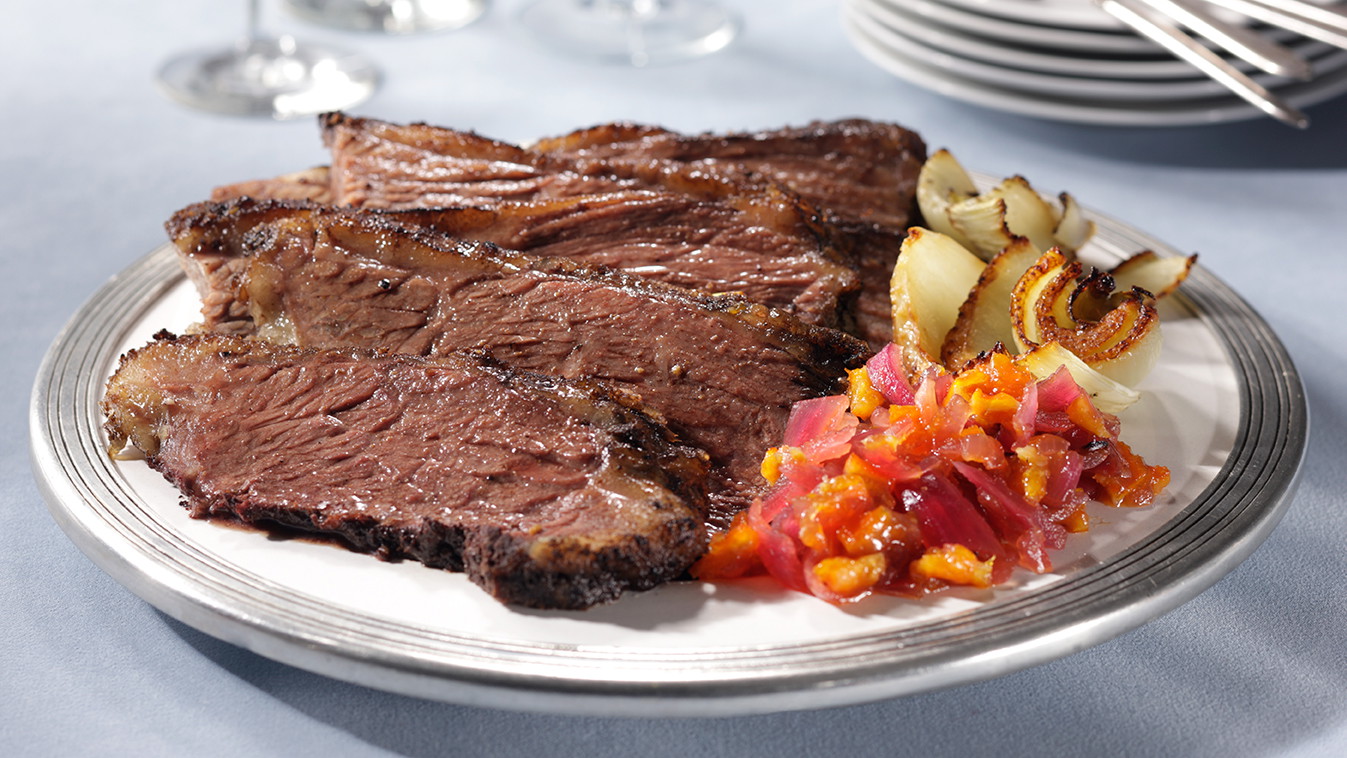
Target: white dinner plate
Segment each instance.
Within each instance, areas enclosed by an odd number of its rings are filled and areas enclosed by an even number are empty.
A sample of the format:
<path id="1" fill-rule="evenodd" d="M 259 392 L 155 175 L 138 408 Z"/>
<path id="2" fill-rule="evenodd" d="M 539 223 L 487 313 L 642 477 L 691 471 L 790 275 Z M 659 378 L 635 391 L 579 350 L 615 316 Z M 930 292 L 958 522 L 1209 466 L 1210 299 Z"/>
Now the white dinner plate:
<path id="1" fill-rule="evenodd" d="M 1232 94 L 1213 97 L 1177 100 L 1147 100 L 1125 101 L 1051 96 L 978 81 L 957 74 L 926 61 L 907 56 L 875 36 L 873 24 L 857 24 L 848 17 L 843 17 L 844 30 L 857 50 L 874 64 L 899 78 L 954 99 L 996 110 L 1049 120 L 1108 126 L 1191 126 L 1230 122 L 1267 117 L 1261 110 Z M 1330 55 L 1326 72 L 1307 82 L 1295 82 L 1278 88 L 1277 95 L 1294 107 L 1305 108 L 1347 92 L 1347 68 L 1336 53 Z"/>
<path id="2" fill-rule="evenodd" d="M 1093 0 L 935 0 L 938 2 L 995 17 L 1060 27 L 1097 30 L 1115 30 L 1124 28 L 1121 23 L 1100 9 Z"/>
<path id="3" fill-rule="evenodd" d="M 1164 301 L 1164 351 L 1137 404 L 1123 414 L 1123 438 L 1149 462 L 1170 467 L 1173 481 L 1155 505 L 1138 509 L 1091 508 L 1092 531 L 1071 536 L 1048 575 L 1018 571 L 1008 584 L 992 589 L 947 592 L 919 600 L 875 596 L 845 609 L 774 587 L 767 580 L 720 584 L 677 582 L 582 612 L 522 610 L 497 604 L 461 575 L 407 563 L 387 563 L 323 543 L 279 539 L 188 517 L 175 490 L 141 461 L 115 461 L 106 456 L 98 400 L 121 352 L 145 343 L 160 327 L 181 330 L 198 317 L 198 299 L 165 245 L 110 280 L 72 318 L 51 347 L 37 375 L 31 406 L 31 448 L 35 474 L 57 523 L 99 566 L 161 611 L 204 632 L 273 659 L 326 675 L 409 695 L 494 707 L 591 714 L 723 716 L 864 702 L 994 677 L 1071 654 L 1138 626 L 1196 595 L 1241 562 L 1271 531 L 1290 502 L 1304 450 L 1308 423 L 1303 388 L 1286 352 L 1270 329 L 1235 293 L 1200 265 L 1179 294 Z M 1141 249 L 1177 253 L 1120 222 L 1095 214 L 1100 233 L 1082 253 L 1086 260 L 1109 263 Z"/>
<path id="4" fill-rule="evenodd" d="M 915 16 L 945 28 L 986 38 L 997 43 L 1020 48 L 1093 55 L 1134 56 L 1146 57 L 1169 56 L 1159 45 L 1125 27 L 1104 29 L 1061 27 L 1045 21 L 1035 23 L 971 12 L 936 0 L 873 0 L 909 17 Z M 1270 41 L 1286 44 L 1298 38 L 1297 34 L 1285 29 L 1265 26 L 1258 29 L 1259 35 Z M 1213 7 L 1212 12 L 1234 23 L 1249 23 L 1247 18 Z M 1218 49 L 1215 44 L 1197 36 L 1196 41 L 1212 49 Z"/>
<path id="5" fill-rule="evenodd" d="M 1155 56 L 1166 54 L 1159 45 L 1124 28 L 1099 29 L 1089 28 L 1085 29 L 1037 23 L 972 12 L 937 0 L 876 0 L 876 2 L 912 17 L 917 17 L 954 29 L 1004 43 L 1026 48 L 1056 49 L 1081 52 Z"/>
<path id="6" fill-rule="evenodd" d="M 918 34 L 908 38 L 889 33 L 884 27 L 867 23 L 870 19 L 864 15 L 864 4 L 856 2 L 848 10 L 853 25 L 864 30 L 893 55 L 902 56 L 967 80 L 1022 93 L 1029 97 L 1041 95 L 1053 98 L 1075 98 L 1101 103 L 1116 101 L 1123 106 L 1132 101 L 1157 102 L 1227 97 L 1231 94 L 1223 85 L 1192 70 L 1195 78 L 1146 80 L 1110 79 L 1095 79 L 1077 76 L 1065 76 L 1019 70 L 956 55 L 926 45 Z M 1313 67 L 1316 77 L 1347 68 L 1347 51 L 1319 42 L 1307 41 L 1296 49 Z M 1272 91 L 1294 80 L 1262 73 L 1252 75 L 1254 80 Z"/>
<path id="7" fill-rule="evenodd" d="M 1191 79 L 1201 76 L 1193 66 L 1162 52 L 1154 57 L 1094 55 L 1086 58 L 1071 51 L 1056 52 L 1042 49 L 1025 49 L 1008 46 L 943 27 L 903 13 L 876 0 L 847 0 L 844 11 L 857 15 L 857 24 L 865 26 L 872 35 L 901 52 L 910 39 L 957 56 L 1011 69 L 1093 79 L 1160 80 Z M 1287 45 L 1295 51 L 1322 44 L 1302 38 Z M 1228 62 L 1240 71 L 1251 72 L 1256 70 L 1250 63 L 1227 57 Z"/>

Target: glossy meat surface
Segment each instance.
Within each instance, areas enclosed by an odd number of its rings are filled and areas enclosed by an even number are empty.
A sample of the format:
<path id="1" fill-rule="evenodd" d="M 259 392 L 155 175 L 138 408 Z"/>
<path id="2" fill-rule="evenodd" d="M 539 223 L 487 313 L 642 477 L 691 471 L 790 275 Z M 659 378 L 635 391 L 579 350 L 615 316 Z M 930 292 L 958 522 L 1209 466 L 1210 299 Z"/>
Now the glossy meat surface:
<path id="1" fill-rule="evenodd" d="M 892 337 L 888 280 L 906 229 L 916 217 L 915 184 L 927 150 L 919 135 L 898 125 L 854 118 L 751 133 L 686 135 L 655 127 L 627 124 L 608 124 L 542 140 L 527 149 L 457 131 L 421 124 L 404 126 L 332 113 L 324 118 L 324 137 L 332 150 L 334 198 L 340 203 L 368 207 L 489 206 L 500 201 L 550 199 L 639 188 L 690 193 L 704 199 L 756 195 L 773 186 L 795 194 L 830 227 L 831 246 L 855 268 L 861 286 L 857 295 L 843 303 L 851 330 L 877 348 Z"/>
<path id="2" fill-rule="evenodd" d="M 432 358 L 307 350 L 234 337 L 209 335 L 161 339 L 126 356 L 108 386 L 104 407 L 114 448 L 130 442 L 147 454 L 150 464 L 180 488 L 195 516 L 230 516 L 249 523 L 272 523 L 338 536 L 357 549 L 463 572 L 502 601 L 543 608 L 581 608 L 678 577 L 705 547 L 698 495 L 705 466 L 698 451 L 672 443 L 665 430 L 642 413 L 593 387 L 502 369 L 459 354 Z"/>
<path id="3" fill-rule="evenodd" d="M 713 466 L 710 484 L 714 524 L 746 505 L 762 483 L 757 467 L 765 449 L 778 443 L 793 402 L 838 391 L 846 368 L 857 366 L 867 353 L 865 345 L 836 330 L 812 327 L 791 316 L 734 296 L 709 297 L 610 271 L 586 268 L 568 260 L 511 254 L 484 243 L 463 243 L 425 230 L 407 229 L 386 217 L 333 209 L 291 208 L 284 217 L 272 206 L 245 203 L 179 221 L 178 243 L 190 268 L 199 255 L 214 263 L 222 250 L 238 250 L 245 270 L 229 289 L 250 314 L 249 328 L 271 339 L 313 347 L 371 347 L 427 356 L 474 348 L 510 367 L 600 381 L 630 393 L 662 417 L 681 438 L 709 452 Z M 222 325 L 233 331 L 243 322 L 231 321 Z"/>

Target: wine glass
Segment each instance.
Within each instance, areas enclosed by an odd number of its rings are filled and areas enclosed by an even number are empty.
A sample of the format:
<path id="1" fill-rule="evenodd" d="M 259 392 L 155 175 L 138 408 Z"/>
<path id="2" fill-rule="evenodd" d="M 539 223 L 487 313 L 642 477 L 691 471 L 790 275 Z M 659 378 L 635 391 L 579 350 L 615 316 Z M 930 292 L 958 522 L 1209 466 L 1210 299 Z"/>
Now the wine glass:
<path id="1" fill-rule="evenodd" d="M 246 35 L 232 47 L 185 52 L 165 62 L 158 73 L 157 82 L 170 97 L 190 107 L 223 114 L 289 118 L 348 108 L 366 100 L 378 86 L 379 70 L 364 58 L 341 50 L 298 42 L 291 36 L 270 37 L 261 33 L 259 25 L 259 0 L 249 0 L 247 4 Z"/>
<path id="2" fill-rule="evenodd" d="M 713 0 L 535 0 L 520 13 L 520 21 L 544 44 L 572 56 L 642 66 L 682 61 L 718 51 L 730 43 L 738 33 L 740 20 Z"/>
<path id="3" fill-rule="evenodd" d="M 287 0 L 287 5 L 293 13 L 311 22 L 339 29 L 405 34 L 454 29 L 467 25 L 481 16 L 487 5 L 486 0 Z"/>

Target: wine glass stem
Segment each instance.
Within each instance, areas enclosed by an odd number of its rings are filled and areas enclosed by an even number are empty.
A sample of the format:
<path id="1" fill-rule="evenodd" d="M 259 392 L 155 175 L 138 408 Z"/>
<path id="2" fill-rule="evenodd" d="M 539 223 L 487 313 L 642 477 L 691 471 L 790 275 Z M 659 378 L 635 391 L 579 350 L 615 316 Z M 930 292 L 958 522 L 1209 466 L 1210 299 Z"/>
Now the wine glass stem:
<path id="1" fill-rule="evenodd" d="M 245 43 L 251 43 L 255 42 L 261 38 L 260 25 L 260 0 L 248 0 L 247 8 L 246 29 Z"/>

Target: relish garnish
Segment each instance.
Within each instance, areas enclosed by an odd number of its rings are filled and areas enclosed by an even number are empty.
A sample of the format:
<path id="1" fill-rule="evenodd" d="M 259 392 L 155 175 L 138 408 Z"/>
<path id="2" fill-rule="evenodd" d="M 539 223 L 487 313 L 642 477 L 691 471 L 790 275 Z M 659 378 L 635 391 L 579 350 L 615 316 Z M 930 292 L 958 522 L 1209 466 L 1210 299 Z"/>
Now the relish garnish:
<path id="1" fill-rule="evenodd" d="M 1039 573 L 1051 571 L 1050 551 L 1062 548 L 1068 533 L 1088 530 L 1087 501 L 1130 507 L 1149 505 L 1170 481 L 1166 467 L 1148 465 L 1118 438 L 1119 419 L 1097 409 L 1064 367 L 1042 381 L 1002 350 L 991 351 L 955 374 L 933 369 L 912 385 L 905 376 L 896 348 L 891 344 L 849 375 L 847 394 L 801 401 L 793 407 L 781 445 L 766 452 L 761 470 L 772 488 L 712 538 L 708 552 L 691 570 L 696 578 L 711 581 L 768 573 L 784 586 L 836 603 L 854 601 L 873 593 L 919 595 L 953 585 L 989 587 L 1006 581 L 1017 566 Z"/>

